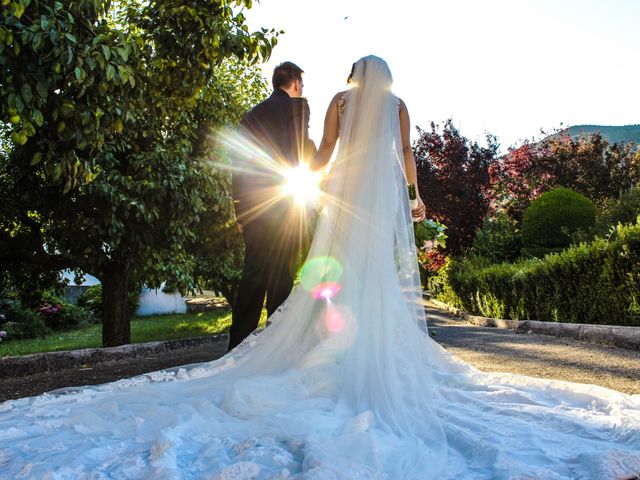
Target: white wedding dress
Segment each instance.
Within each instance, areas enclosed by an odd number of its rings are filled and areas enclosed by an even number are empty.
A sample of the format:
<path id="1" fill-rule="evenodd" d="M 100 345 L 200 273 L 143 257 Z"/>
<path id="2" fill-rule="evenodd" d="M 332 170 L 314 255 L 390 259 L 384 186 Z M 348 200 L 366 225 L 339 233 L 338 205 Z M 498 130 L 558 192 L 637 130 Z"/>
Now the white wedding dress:
<path id="1" fill-rule="evenodd" d="M 272 324 L 217 361 L 166 370 L 98 386 L 74 388 L 0 404 L 0 478 L 97 479 L 338 479 L 342 480 L 377 479 L 628 479 L 640 474 L 640 398 L 604 388 L 500 373 L 483 373 L 450 355 L 426 334 L 399 139 L 398 99 L 389 92 L 391 77 L 385 62 L 373 56 L 358 61 L 354 74 L 356 85 L 347 95 L 340 123 L 340 145 L 327 185 L 327 200 L 300 283 L 282 307 L 271 318 Z"/>

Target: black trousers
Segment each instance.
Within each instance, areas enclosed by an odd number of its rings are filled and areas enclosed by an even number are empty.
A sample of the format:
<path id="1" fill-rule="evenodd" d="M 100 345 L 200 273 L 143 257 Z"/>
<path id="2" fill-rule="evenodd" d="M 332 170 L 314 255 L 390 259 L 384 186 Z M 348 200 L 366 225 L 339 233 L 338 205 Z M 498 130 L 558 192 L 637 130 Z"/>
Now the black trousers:
<path id="1" fill-rule="evenodd" d="M 240 343 L 257 328 L 266 294 L 266 310 L 270 317 L 289 295 L 292 289 L 299 257 L 305 243 L 293 228 L 285 228 L 281 217 L 279 222 L 273 221 L 255 221 L 245 224 L 243 231 L 245 246 L 245 255 L 243 272 L 232 314 L 232 324 L 230 332 L 229 351 Z"/>

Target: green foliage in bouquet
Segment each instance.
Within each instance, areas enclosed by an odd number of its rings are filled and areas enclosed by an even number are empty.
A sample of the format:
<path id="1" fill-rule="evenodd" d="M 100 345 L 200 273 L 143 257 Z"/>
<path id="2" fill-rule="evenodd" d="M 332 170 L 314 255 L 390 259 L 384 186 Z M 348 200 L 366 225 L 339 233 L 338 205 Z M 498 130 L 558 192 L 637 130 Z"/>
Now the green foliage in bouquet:
<path id="1" fill-rule="evenodd" d="M 429 219 L 423 221 L 414 223 L 414 231 L 417 248 L 422 248 L 426 247 L 430 249 L 438 247 L 445 248 L 446 246 L 446 240 L 447 236 L 445 232 L 446 226 L 439 222 Z"/>

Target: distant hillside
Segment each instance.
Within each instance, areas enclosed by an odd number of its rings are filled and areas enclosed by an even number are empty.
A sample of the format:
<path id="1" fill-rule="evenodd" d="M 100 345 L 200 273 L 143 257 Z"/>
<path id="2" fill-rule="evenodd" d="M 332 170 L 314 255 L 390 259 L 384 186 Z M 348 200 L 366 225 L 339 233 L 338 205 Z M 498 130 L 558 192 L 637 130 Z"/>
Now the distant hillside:
<path id="1" fill-rule="evenodd" d="M 610 142 L 608 143 L 628 143 L 632 142 L 636 145 L 640 145 L 640 125 L 609 126 L 593 125 L 575 125 L 564 130 L 560 133 L 567 133 L 573 138 L 579 137 L 583 133 L 586 135 L 598 132 Z"/>

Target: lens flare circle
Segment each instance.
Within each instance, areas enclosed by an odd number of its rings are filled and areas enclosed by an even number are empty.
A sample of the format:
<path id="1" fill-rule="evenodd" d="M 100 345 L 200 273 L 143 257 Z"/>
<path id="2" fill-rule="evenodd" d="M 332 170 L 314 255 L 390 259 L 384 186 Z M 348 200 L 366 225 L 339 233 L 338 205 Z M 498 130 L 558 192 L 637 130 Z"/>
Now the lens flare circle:
<path id="1" fill-rule="evenodd" d="M 329 256 L 322 256 L 312 258 L 306 261 L 300 272 L 301 285 L 308 291 L 312 291 L 322 284 L 338 284 L 343 274 L 343 268 L 340 262 L 334 258 Z"/>
<path id="2" fill-rule="evenodd" d="M 330 300 L 334 298 L 340 291 L 342 287 L 340 283 L 334 282 L 324 282 L 326 283 L 321 283 L 316 286 L 311 290 L 311 294 L 314 299 L 319 300 Z"/>
<path id="3" fill-rule="evenodd" d="M 348 308 L 340 305 L 335 305 L 330 300 L 326 302 L 326 306 L 315 323 L 315 329 L 319 338 L 323 343 L 323 348 L 332 351 L 342 351 L 348 349 L 353 343 L 357 337 L 358 327 L 356 320 Z"/>
<path id="4" fill-rule="evenodd" d="M 345 326 L 345 321 L 341 313 L 336 309 L 330 309 L 326 312 L 324 320 L 326 329 L 332 334 L 336 334 L 342 332 Z"/>
<path id="5" fill-rule="evenodd" d="M 320 185 L 321 176 L 319 172 L 313 172 L 307 164 L 301 164 L 293 168 L 286 170 L 283 174 L 285 178 L 285 183 L 283 187 L 284 193 L 293 197 L 296 204 L 303 206 L 316 201 L 321 194 Z"/>

